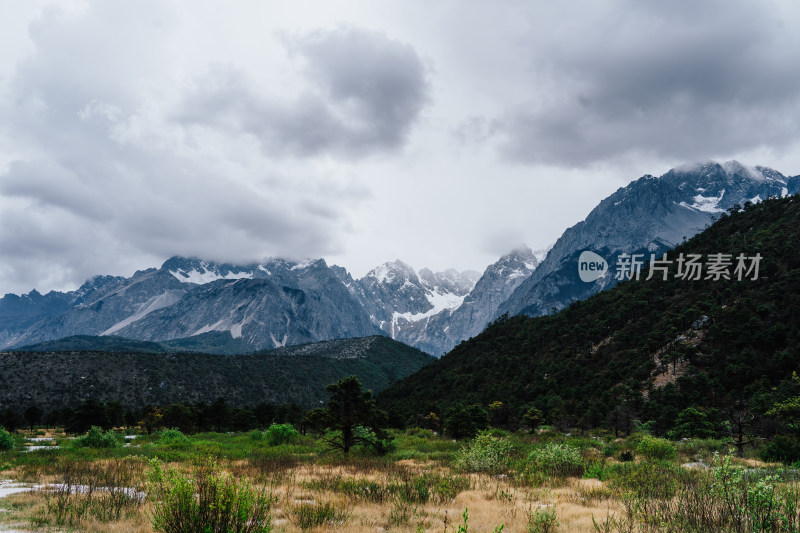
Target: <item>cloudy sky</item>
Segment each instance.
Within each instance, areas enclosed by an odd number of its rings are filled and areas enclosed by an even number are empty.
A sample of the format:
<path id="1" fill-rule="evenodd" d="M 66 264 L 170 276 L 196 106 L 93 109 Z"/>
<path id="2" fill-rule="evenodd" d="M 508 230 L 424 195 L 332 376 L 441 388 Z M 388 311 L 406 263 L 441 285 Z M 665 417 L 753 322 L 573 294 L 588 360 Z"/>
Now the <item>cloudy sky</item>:
<path id="1" fill-rule="evenodd" d="M 429 0 L 364 1 L 55 1 L 11 0 L 0 3 L 0 293 L 74 288 L 93 273 L 129 275 L 177 254 L 244 263 L 269 257 L 324 257 L 359 276 L 382 262 L 401 258 L 415 267 L 481 269 L 518 244 L 544 248 L 606 196 L 644 173 L 658 174 L 685 162 L 732 159 L 770 166 L 788 175 L 800 174 L 800 13 L 795 1 L 580 1 L 565 2 Z"/>

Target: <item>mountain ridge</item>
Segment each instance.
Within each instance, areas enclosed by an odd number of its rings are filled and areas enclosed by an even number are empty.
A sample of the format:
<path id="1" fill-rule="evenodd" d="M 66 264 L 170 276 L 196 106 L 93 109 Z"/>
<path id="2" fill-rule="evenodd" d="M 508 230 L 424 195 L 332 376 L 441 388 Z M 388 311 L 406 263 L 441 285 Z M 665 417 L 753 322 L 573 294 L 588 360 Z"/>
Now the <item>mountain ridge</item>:
<path id="1" fill-rule="evenodd" d="M 343 268 L 319 259 L 295 261 L 272 257 L 259 264 L 236 265 L 174 256 L 158 267 L 139 271 L 129 278 L 97 275 L 70 293 L 7 295 L 0 299 L 0 348 L 16 347 L 77 335 L 116 335 L 146 341 L 168 341 L 217 332 L 227 332 L 248 351 L 338 338 L 384 334 L 437 356 L 481 332 L 491 322 L 505 313 L 535 316 L 552 312 L 615 285 L 614 277 L 605 276 L 593 283 L 582 283 L 575 269 L 580 252 L 591 249 L 613 264 L 621 254 L 660 254 L 700 231 L 732 206 L 800 191 L 800 177 L 788 177 L 764 166 L 750 167 L 731 161 L 724 163 L 707 162 L 677 167 L 658 177 L 645 175 L 603 199 L 584 219 L 566 230 L 541 260 L 528 247 L 520 247 L 488 266 L 483 273 L 450 269 L 439 272 L 424 268 L 418 271 L 400 260 L 385 262 L 356 280 Z"/>

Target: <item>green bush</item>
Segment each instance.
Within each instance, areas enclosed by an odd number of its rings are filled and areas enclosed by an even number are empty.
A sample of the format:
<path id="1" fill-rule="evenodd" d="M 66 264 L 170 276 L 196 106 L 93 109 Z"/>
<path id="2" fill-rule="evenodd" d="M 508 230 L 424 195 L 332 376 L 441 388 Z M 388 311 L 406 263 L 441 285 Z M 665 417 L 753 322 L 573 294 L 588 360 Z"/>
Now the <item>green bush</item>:
<path id="1" fill-rule="evenodd" d="M 263 490 L 255 490 L 246 479 L 238 480 L 229 474 L 219 473 L 219 467 L 213 459 L 208 458 L 200 461 L 195 465 L 193 477 L 189 477 L 176 468 L 166 468 L 158 461 L 153 461 L 149 476 L 148 493 L 153 502 L 153 510 L 150 519 L 154 530 L 167 533 L 224 532 L 251 533 L 268 533 L 272 530 L 270 513 L 273 502 L 272 496 Z"/>
<path id="2" fill-rule="evenodd" d="M 188 444 L 189 440 L 187 436 L 185 435 L 179 430 L 175 428 L 162 430 L 159 434 L 159 442 L 167 444 Z"/>
<path id="3" fill-rule="evenodd" d="M 424 428 L 412 427 L 405 431 L 406 435 L 430 440 L 432 439 L 436 439 L 437 435 L 432 430 Z"/>
<path id="4" fill-rule="evenodd" d="M 290 443 L 300 436 L 300 434 L 292 425 L 287 423 L 288 424 L 271 424 L 264 434 L 264 438 L 269 446 L 276 446 L 282 444 Z"/>
<path id="5" fill-rule="evenodd" d="M 546 477 L 557 478 L 562 478 L 570 476 L 581 476 L 584 470 L 582 457 L 578 448 L 567 444 L 549 443 L 543 447 L 533 450 L 528 457 L 528 468 L 535 475 L 542 475 Z"/>
<path id="6" fill-rule="evenodd" d="M 341 525 L 346 521 L 348 514 L 346 510 L 338 507 L 331 502 L 319 503 L 313 502 L 303 502 L 289 508 L 289 520 L 303 531 L 327 524 L 336 525 Z"/>
<path id="7" fill-rule="evenodd" d="M 800 440 L 793 436 L 787 435 L 778 435 L 771 441 L 760 448 L 759 455 L 764 461 L 773 462 L 778 461 L 787 464 L 791 464 L 800 460 Z"/>
<path id="8" fill-rule="evenodd" d="M 511 443 L 505 439 L 492 436 L 486 433 L 481 433 L 460 450 L 453 465 L 458 469 L 471 472 L 481 472 L 498 473 L 508 470 L 513 447 Z"/>
<path id="9" fill-rule="evenodd" d="M 711 456 L 716 452 L 723 452 L 727 450 L 729 445 L 728 441 L 720 439 L 688 439 L 677 444 L 679 452 L 685 453 L 691 455 Z"/>
<path id="10" fill-rule="evenodd" d="M 604 462 L 597 461 L 593 461 L 586 464 L 584 471 L 583 477 L 589 479 L 593 478 L 597 479 L 601 481 L 605 481 L 607 477 L 607 473 L 604 466 Z"/>
<path id="11" fill-rule="evenodd" d="M 679 478 L 683 472 L 681 467 L 664 463 L 646 461 L 636 463 L 630 462 L 611 465 L 607 468 L 611 484 L 625 493 L 631 494 L 638 498 L 652 498 L 669 499 L 673 497 L 678 487 Z"/>
<path id="12" fill-rule="evenodd" d="M 549 533 L 555 531 L 560 524 L 557 520 L 557 515 L 555 505 L 551 507 L 544 507 L 536 510 L 532 513 L 529 513 L 527 526 L 526 527 L 526 533 Z"/>
<path id="13" fill-rule="evenodd" d="M 639 443 L 635 449 L 638 453 L 649 459 L 656 460 L 670 460 L 675 458 L 677 454 L 676 449 L 670 441 L 665 439 L 646 435 Z"/>
<path id="14" fill-rule="evenodd" d="M 10 433 L 6 431 L 4 427 L 0 426 L 0 451 L 12 450 L 14 446 L 13 438 Z"/>
<path id="15" fill-rule="evenodd" d="M 101 448 L 113 448 L 119 446 L 121 443 L 121 438 L 111 431 L 103 431 L 99 426 L 92 426 L 87 433 L 87 434 L 74 440 L 72 444 L 76 447 Z"/>

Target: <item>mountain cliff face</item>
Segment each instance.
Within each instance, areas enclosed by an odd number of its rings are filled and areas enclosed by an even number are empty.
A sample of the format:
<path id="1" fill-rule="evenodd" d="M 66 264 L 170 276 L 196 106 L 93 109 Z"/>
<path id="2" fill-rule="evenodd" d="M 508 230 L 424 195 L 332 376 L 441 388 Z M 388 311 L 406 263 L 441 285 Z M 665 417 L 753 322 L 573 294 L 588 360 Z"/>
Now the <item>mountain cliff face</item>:
<path id="1" fill-rule="evenodd" d="M 296 262 L 275 259 L 260 265 L 236 266 L 176 257 L 165 262 L 161 268 L 137 272 L 130 278 L 97 278 L 72 293 L 51 293 L 44 297 L 35 293 L 20 297 L 8 295 L 0 303 L 0 319 L 4 325 L 0 339 L 0 347 L 11 348 L 77 335 L 112 335 L 147 341 L 165 341 L 213 332 L 228 332 L 249 351 L 331 339 L 368 336 L 380 333 L 379 328 L 372 323 L 361 305 L 323 260 Z M 13 323 L 14 310 L 21 307 L 29 311 Z"/>
<path id="2" fill-rule="evenodd" d="M 250 348 L 256 350 L 324 340 L 367 336 L 379 333 L 361 306 L 322 260 L 301 264 L 295 264 L 279 261 L 267 263 L 251 278 L 227 279 L 221 278 L 204 284 L 191 291 L 173 305 L 158 310 L 116 331 L 120 336 L 144 340 L 168 340 L 188 337 L 214 331 L 229 331 L 234 339 L 241 339 Z"/>
<path id="3" fill-rule="evenodd" d="M 728 209 L 748 202 L 755 203 L 770 197 L 782 197 L 800 191 L 800 177 L 788 178 L 776 171 L 765 167 L 746 167 L 734 161 L 722 164 L 712 163 L 675 168 L 660 177 L 644 176 L 606 198 L 581 222 L 566 230 L 552 248 L 543 262 L 512 294 L 499 308 L 495 316 L 523 314 L 535 316 L 549 313 L 617 284 L 614 269 L 619 255 L 640 253 L 648 261 L 652 252 L 658 256 L 701 231 Z M 578 274 L 578 257 L 583 250 L 592 250 L 607 260 L 609 268 L 606 275 L 591 283 L 581 281 Z"/>
<path id="4" fill-rule="evenodd" d="M 103 285 L 90 287 L 87 293 L 73 300 L 68 310 L 57 314 L 50 314 L 42 318 L 15 335 L 11 335 L 3 347 L 21 346 L 78 334 L 90 334 L 113 333 L 118 331 L 120 325 L 146 315 L 148 313 L 176 302 L 187 292 L 187 287 L 164 270 L 149 269 L 137 272 L 129 279 L 119 278 L 105 279 Z M 75 293 L 67 293 L 72 298 Z"/>

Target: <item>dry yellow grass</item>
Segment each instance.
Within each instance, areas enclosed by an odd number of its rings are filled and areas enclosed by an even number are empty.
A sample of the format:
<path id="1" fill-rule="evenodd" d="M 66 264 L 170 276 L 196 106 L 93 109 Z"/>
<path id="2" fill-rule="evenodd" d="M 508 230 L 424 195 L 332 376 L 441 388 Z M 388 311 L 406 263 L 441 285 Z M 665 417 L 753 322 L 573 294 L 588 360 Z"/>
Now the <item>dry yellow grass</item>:
<path id="1" fill-rule="evenodd" d="M 397 498 L 377 504 L 330 491 L 310 489 L 303 483 L 334 476 L 386 483 L 403 471 L 419 474 L 428 471 L 448 472 L 444 467 L 408 461 L 366 470 L 349 465 L 306 465 L 269 472 L 259 471 L 245 461 L 228 464 L 228 468 L 237 478 L 247 477 L 257 483 L 269 483 L 277 502 L 272 511 L 273 530 L 294 533 L 302 530 L 293 522 L 292 508 L 304 502 L 317 504 L 329 502 L 347 514 L 344 523 L 326 524 L 310 531 L 368 533 L 393 531 L 400 532 L 432 532 L 455 531 L 461 522 L 464 510 L 468 508 L 470 532 L 490 532 L 502 524 L 506 533 L 525 532 L 531 515 L 537 511 L 556 509 L 559 532 L 592 531 L 592 515 L 600 522 L 610 513 L 617 513 L 622 509 L 609 490 L 598 480 L 569 479 L 563 486 L 548 488 L 516 487 L 507 478 L 474 474 L 470 476 L 473 488 L 461 492 L 450 502 L 403 505 Z M 151 533 L 153 529 L 147 517 L 151 504 L 145 504 L 134 515 L 116 522 L 102 522 L 92 519 L 82 520 L 77 530 L 99 533 L 118 533 L 122 532 Z M 5 519 L 14 521 L 31 520 L 46 515 L 46 506 L 41 493 L 17 494 L 8 500 L 16 505 Z"/>

